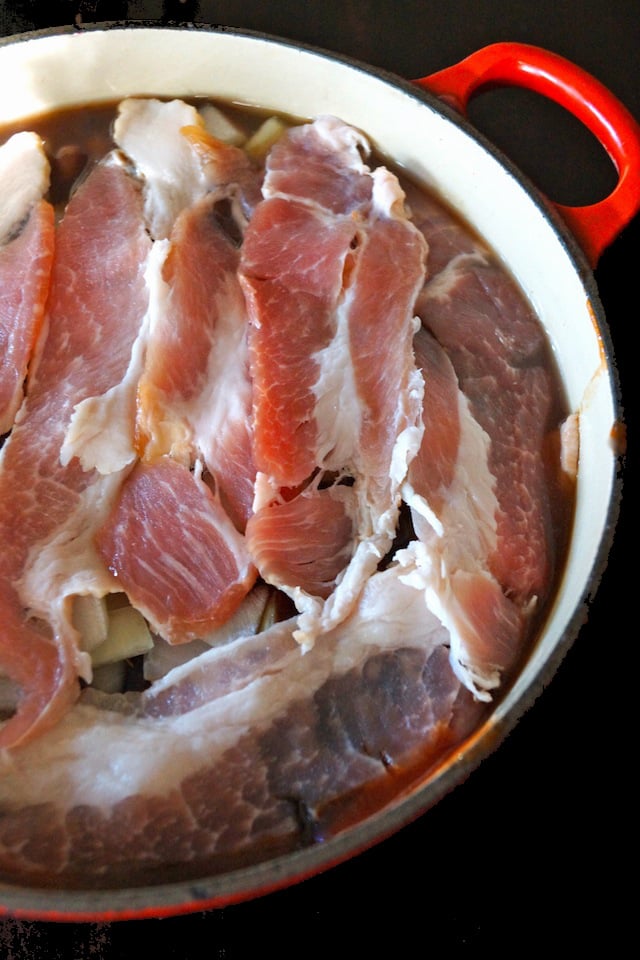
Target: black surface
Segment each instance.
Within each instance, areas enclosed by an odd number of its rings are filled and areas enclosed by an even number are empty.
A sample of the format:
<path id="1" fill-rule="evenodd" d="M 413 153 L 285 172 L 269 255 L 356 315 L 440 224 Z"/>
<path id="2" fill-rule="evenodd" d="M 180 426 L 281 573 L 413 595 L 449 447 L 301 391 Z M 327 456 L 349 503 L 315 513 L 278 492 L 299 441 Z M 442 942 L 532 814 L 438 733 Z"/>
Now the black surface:
<path id="1" fill-rule="evenodd" d="M 635 941 L 633 906 L 625 894 L 627 867 L 634 869 L 635 823 L 632 813 L 633 747 L 630 713 L 636 694 L 635 633 L 629 596 L 635 582 L 631 554 L 637 529 L 634 495 L 637 482 L 637 397 L 635 340 L 640 223 L 636 220 L 604 254 L 595 273 L 618 360 L 630 449 L 626 466 L 625 497 L 614 550 L 585 626 L 551 684 L 498 751 L 433 811 L 385 842 L 349 862 L 293 888 L 247 903 L 185 917 L 106 924 L 51 924 L 0 919 L 0 958 L 107 960 L 143 955 L 182 958 L 234 958 L 266 953 L 279 958 L 326 952 L 331 956 L 446 956 L 495 952 L 526 956 L 531 948 L 554 949 L 575 957 L 590 945 L 598 956 L 624 956 L 622 943 Z M 0 35 L 83 20 L 131 19 L 192 20 L 260 30 L 348 54 L 408 78 L 424 76 L 453 63 L 489 42 L 515 40 L 538 44 L 567 57 L 593 73 L 640 118 L 640 9 L 637 0 L 507 0 L 503 2 L 364 2 L 251 2 L 32 2 L 0 3 Z M 606 190 L 613 174 L 597 150 L 557 113 L 525 109 L 518 99 L 492 93 L 476 105 L 473 116 L 553 199 L 584 203 Z"/>

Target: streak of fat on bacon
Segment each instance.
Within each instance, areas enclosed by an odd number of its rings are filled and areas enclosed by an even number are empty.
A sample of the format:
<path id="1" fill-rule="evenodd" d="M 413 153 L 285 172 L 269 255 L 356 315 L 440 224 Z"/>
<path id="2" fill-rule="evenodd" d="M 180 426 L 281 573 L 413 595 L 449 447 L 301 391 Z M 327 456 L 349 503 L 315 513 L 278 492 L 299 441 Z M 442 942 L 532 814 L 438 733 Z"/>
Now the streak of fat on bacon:
<path id="1" fill-rule="evenodd" d="M 64 887 L 80 876 L 101 884 L 149 882 L 149 877 L 200 876 L 227 855 L 249 862 L 277 849 L 296 849 L 305 838 L 326 839 L 341 828 L 341 799 L 370 784 L 390 795 L 397 789 L 398 776 L 414 762 L 427 762 L 457 743 L 477 717 L 472 700 L 449 668 L 446 630 L 425 610 L 420 592 L 404 584 L 395 569 L 371 577 L 350 617 L 334 629 L 303 658 L 293 636 L 295 620 L 280 622 L 259 636 L 243 636 L 175 669 L 146 692 L 107 697 L 89 689 L 56 728 L 7 762 L 0 757 L 0 871 L 8 877 L 46 877 Z M 51 836 L 51 843 L 15 844 L 16 823 L 35 838 Z"/>
<path id="2" fill-rule="evenodd" d="M 109 160 L 96 166 L 72 197 L 57 232 L 45 333 L 40 343 L 29 392 L 18 422 L 3 448 L 0 463 L 0 604 L 2 611 L 0 638 L 0 670 L 18 683 L 20 697 L 15 715 L 7 720 L 0 731 L 0 744 L 9 748 L 37 735 L 60 719 L 78 693 L 78 675 L 90 680 L 90 663 L 72 623 L 71 596 L 77 592 L 102 594 L 115 587 L 92 545 L 92 532 L 109 511 L 120 477 L 84 469 L 77 457 L 61 463 L 61 451 L 74 407 L 96 393 L 103 394 L 121 381 L 130 363 L 132 349 L 147 309 L 148 295 L 144 274 L 151 244 L 145 228 L 139 186 L 121 165 Z M 129 423 L 132 432 L 134 420 L 131 409 Z"/>
<path id="3" fill-rule="evenodd" d="M 0 242 L 4 242 L 18 231 L 31 209 L 48 192 L 50 179 L 50 168 L 41 137 L 33 132 L 25 131 L 12 135 L 0 148 L 0 182 L 2 186 L 2 203 L 0 207 Z"/>
<path id="4" fill-rule="evenodd" d="M 134 463 L 138 456 L 137 397 L 152 329 L 160 312 L 164 294 L 162 282 L 162 268 L 168 247 L 168 241 L 157 241 L 151 246 L 144 268 L 144 281 L 148 296 L 147 305 L 130 352 L 129 361 L 121 379 L 108 387 L 103 393 L 89 395 L 75 404 L 60 451 L 60 462 L 66 466 L 76 457 L 85 471 L 96 470 L 104 476 L 119 473 Z"/>
<path id="5" fill-rule="evenodd" d="M 296 637 L 305 649 L 349 614 L 365 582 L 392 543 L 398 518 L 401 483 L 420 443 L 422 379 L 413 362 L 414 301 L 424 281 L 426 243 L 405 212 L 404 195 L 395 176 L 383 167 L 372 170 L 363 162 L 370 149 L 361 133 L 333 117 L 323 117 L 286 133 L 272 149 L 267 162 L 262 203 L 257 206 L 244 238 L 240 271 L 250 316 L 250 353 L 254 392 L 254 446 L 258 472 L 254 506 L 257 516 L 266 509 L 282 520 L 279 536 L 287 543 L 295 533 L 287 522 L 292 510 L 273 511 L 274 501 L 290 499 L 290 488 L 305 487 L 316 472 L 329 472 L 352 483 L 355 514 L 352 555 L 335 578 L 335 587 L 326 598 L 306 592 L 254 538 L 253 549 L 261 557 L 260 574 L 289 594 L 301 611 Z M 318 499 L 306 496 L 310 508 L 317 511 Z M 318 556 L 327 554 L 324 542 Z"/>
<path id="6" fill-rule="evenodd" d="M 48 293 L 54 244 L 54 208 L 44 199 L 49 187 L 50 170 L 42 139 L 32 131 L 13 134 L 0 148 L 0 436 L 10 430 L 23 399 L 29 364 L 42 328 L 46 298 Z"/>

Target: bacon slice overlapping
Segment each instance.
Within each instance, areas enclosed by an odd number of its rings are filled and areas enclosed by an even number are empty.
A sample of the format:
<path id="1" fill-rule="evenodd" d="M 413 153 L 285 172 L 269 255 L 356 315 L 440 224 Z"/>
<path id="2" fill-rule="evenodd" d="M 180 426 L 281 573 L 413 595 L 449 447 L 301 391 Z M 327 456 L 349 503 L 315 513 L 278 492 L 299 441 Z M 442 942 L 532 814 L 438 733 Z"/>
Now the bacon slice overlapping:
<path id="1" fill-rule="evenodd" d="M 153 271 L 148 272 L 152 294 L 142 362 L 136 381 L 136 451 L 144 459 L 123 482 L 115 507 L 96 537 L 100 555 L 134 605 L 144 612 L 153 628 L 168 641 L 181 643 L 203 635 L 230 615 L 250 589 L 257 576 L 244 542 L 227 515 L 243 530 L 252 502 L 254 473 L 248 419 L 250 399 L 246 354 L 246 314 L 237 275 L 238 251 L 219 223 L 217 204 L 237 193 L 237 183 L 251 179 L 248 158 L 240 150 L 207 139 L 196 110 L 181 101 L 129 100 L 122 103 L 115 129 L 116 138 L 142 178 L 145 222 L 154 241 Z M 220 499 L 190 469 L 201 472 L 203 462 Z"/>
<path id="2" fill-rule="evenodd" d="M 138 385 L 137 448 L 147 462 L 168 454 L 187 466 L 201 459 L 215 482 L 217 491 L 238 529 L 243 530 L 252 508 L 255 475 L 250 424 L 251 392 L 248 367 L 246 309 L 237 274 L 239 255 L 237 242 L 259 190 L 260 174 L 243 150 L 210 137 L 196 108 L 181 101 L 162 102 L 152 99 L 128 99 L 120 105 L 114 136 L 143 179 L 147 225 L 164 252 L 159 256 L 153 321 L 146 347 L 144 369 Z"/>

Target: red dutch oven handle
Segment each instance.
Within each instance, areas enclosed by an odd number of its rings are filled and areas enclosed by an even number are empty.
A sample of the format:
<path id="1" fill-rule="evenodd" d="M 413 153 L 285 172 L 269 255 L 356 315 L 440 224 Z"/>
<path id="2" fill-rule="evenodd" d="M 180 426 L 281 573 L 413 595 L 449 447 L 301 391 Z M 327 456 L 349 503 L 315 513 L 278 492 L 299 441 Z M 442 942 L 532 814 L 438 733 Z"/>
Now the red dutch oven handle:
<path id="1" fill-rule="evenodd" d="M 504 42 L 484 47 L 457 64 L 414 82 L 464 114 L 470 99 L 482 90 L 510 86 L 523 87 L 547 97 L 569 111 L 591 131 L 608 153 L 618 173 L 617 185 L 605 199 L 587 206 L 554 205 L 576 237 L 594 268 L 601 254 L 640 210 L 640 126 L 630 113 L 610 91 L 591 75 L 563 57 L 538 47 L 520 43 Z"/>

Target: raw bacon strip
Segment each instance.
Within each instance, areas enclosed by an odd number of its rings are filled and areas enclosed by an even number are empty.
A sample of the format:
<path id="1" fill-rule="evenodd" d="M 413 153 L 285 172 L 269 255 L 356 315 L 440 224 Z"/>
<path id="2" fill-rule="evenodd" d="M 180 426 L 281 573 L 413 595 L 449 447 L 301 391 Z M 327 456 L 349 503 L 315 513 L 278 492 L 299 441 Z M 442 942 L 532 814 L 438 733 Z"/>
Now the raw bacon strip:
<path id="1" fill-rule="evenodd" d="M 221 226 L 216 203 L 233 198 L 240 186 L 256 177 L 242 151 L 208 138 L 197 110 L 182 101 L 127 100 L 121 104 L 113 135 L 142 178 L 146 220 L 157 250 L 154 292 L 142 374 L 137 387 L 137 449 L 145 461 L 125 482 L 118 506 L 99 534 L 98 545 L 107 564 L 158 632 L 172 643 L 200 636 L 233 612 L 257 576 L 240 538 L 204 483 L 190 476 L 189 466 L 203 460 L 221 498 L 241 530 L 252 508 L 254 471 L 249 433 L 250 389 L 247 376 L 245 310 L 236 275 L 238 253 Z M 194 522 L 203 522 L 202 531 L 186 525 L 174 526 L 186 507 L 175 505 L 180 494 L 194 509 Z"/>
<path id="2" fill-rule="evenodd" d="M 478 719 L 478 710 L 451 671 L 446 651 L 447 633 L 425 610 L 421 595 L 391 571 L 372 577 L 353 616 L 302 658 L 292 638 L 293 622 L 280 623 L 259 637 L 250 637 L 211 651 L 178 670 L 145 693 L 111 698 L 88 693 L 55 730 L 20 753 L 0 778 L 0 869 L 5 879 L 27 878 L 66 886 L 78 881 L 105 887 L 196 876 L 264 858 L 328 838 L 361 815 L 367 797 L 372 810 L 386 802 L 416 771 L 456 745 Z M 358 811 L 349 806 L 353 796 L 360 798 Z M 20 841 L 26 832 L 33 839 L 29 845 Z"/>
<path id="3" fill-rule="evenodd" d="M 250 329 L 250 355 L 254 394 L 254 449 L 257 468 L 271 479 L 275 486 L 294 487 L 307 479 L 318 465 L 318 426 L 314 417 L 316 402 L 314 387 L 321 374 L 320 352 L 329 348 L 335 335 L 335 316 L 342 287 L 345 266 L 355 234 L 354 223 L 349 219 L 334 221 L 303 205 L 275 198 L 258 205 L 243 243 L 240 278 L 244 289 L 252 325 Z"/>
<path id="4" fill-rule="evenodd" d="M 29 363 L 42 325 L 46 298 L 48 293 L 54 242 L 54 218 L 52 205 L 42 199 L 31 211 L 26 224 L 18 236 L 0 249 L 0 435 L 9 431 L 23 398 L 23 387 Z"/>
<path id="5" fill-rule="evenodd" d="M 353 456 L 358 484 L 363 486 L 374 532 L 384 532 L 392 540 L 397 522 L 398 489 L 420 440 L 419 424 L 421 411 L 422 380 L 415 370 L 412 347 L 414 334 L 413 313 L 414 302 L 423 281 L 425 248 L 417 232 L 398 208 L 403 196 L 389 172 L 379 169 L 374 174 L 375 219 L 364 238 L 362 250 L 354 268 L 347 309 L 351 360 L 357 396 L 361 413 L 359 434 Z"/>
<path id="6" fill-rule="evenodd" d="M 332 118 L 323 118 L 284 135 L 270 153 L 263 189 L 265 200 L 257 207 L 244 239 L 240 275 L 250 311 L 250 355 L 254 389 L 254 435 L 257 470 L 256 510 L 278 501 L 282 489 L 303 485 L 317 470 L 352 477 L 355 510 L 355 554 L 337 579 L 337 589 L 324 603 L 287 583 L 268 564 L 260 569 L 263 576 L 289 592 L 302 611 L 297 639 L 306 645 L 349 613 L 366 577 L 373 571 L 394 537 L 399 505 L 399 487 L 419 440 L 422 381 L 412 362 L 413 302 L 424 280 L 425 242 L 407 218 L 397 179 L 382 167 L 372 172 L 361 160 L 367 144 L 358 132 Z M 316 510 L 318 501 L 307 499 L 306 504 Z M 336 555 L 344 548 L 342 540 L 335 545 Z M 255 534 L 252 548 L 261 553 Z"/>
<path id="7" fill-rule="evenodd" d="M 138 446 L 147 461 L 168 454 L 188 465 L 200 457 L 213 477 L 221 497 L 237 527 L 243 531 L 252 509 L 255 472 L 251 440 L 251 388 L 248 372 L 246 308 L 237 276 L 239 253 L 217 222 L 215 195 L 207 196 L 178 216 L 162 271 L 163 302 L 147 347 L 144 371 L 138 386 Z"/>
<path id="8" fill-rule="evenodd" d="M 27 622 L 21 605 L 4 583 L 0 583 L 0 620 L 2 627 L 0 654 L 0 668 L 4 676 L 9 676 L 19 689 L 20 697 L 16 714 L 0 726 L 0 748 L 14 748 L 54 725 L 78 696 L 77 673 L 71 652 L 58 649 L 51 639 L 50 633 L 37 622 Z"/>
<path id="9" fill-rule="evenodd" d="M 419 491 L 432 510 L 438 513 L 446 500 L 447 492 L 453 482 L 461 435 L 458 382 L 448 356 L 431 335 L 422 329 L 417 331 L 413 341 L 416 364 L 423 374 L 424 384 L 423 407 L 423 420 L 424 430 L 419 450 L 409 466 L 408 477 L 411 486 Z"/>
<path id="10" fill-rule="evenodd" d="M 553 389 L 544 333 L 520 291 L 480 243 L 470 241 L 468 232 L 434 203 L 409 187 L 409 198 L 415 221 L 428 239 L 435 262 L 417 305 L 422 320 L 449 354 L 473 415 L 491 439 L 489 467 L 496 479 L 497 515 L 497 541 L 489 562 L 490 569 L 505 591 L 523 607 L 533 598 L 545 598 L 552 579 L 552 554 L 553 532 L 545 455 L 546 436 L 555 428 L 558 411 L 553 408 Z"/>
<path id="11" fill-rule="evenodd" d="M 171 642 L 184 642 L 202 636 L 232 614 L 253 585 L 256 575 L 242 538 L 204 482 L 171 458 L 165 457 L 151 464 L 138 464 L 124 482 L 113 512 L 96 535 L 98 551 L 134 606 L 143 612 L 156 631 Z"/>
<path id="12" fill-rule="evenodd" d="M 158 279 L 165 252 L 163 243 L 157 242 L 151 246 L 144 268 L 144 281 L 148 299 L 148 306 L 142 318 L 136 338 L 131 346 L 128 365 L 121 379 L 104 392 L 86 397 L 75 405 L 60 452 L 60 464 L 66 465 L 76 458 L 84 471 L 96 470 L 105 476 L 118 473 L 131 465 L 137 458 L 135 428 L 137 384 L 143 367 L 145 353 L 155 313 L 154 306 L 158 298 Z"/>
<path id="13" fill-rule="evenodd" d="M 196 108 L 178 100 L 168 102 L 132 98 L 121 102 L 114 130 L 115 139 L 134 164 L 144 183 L 145 213 L 151 234 L 164 244 L 165 258 L 158 273 L 154 315 L 147 343 L 144 370 L 138 389 L 138 451 L 148 461 L 168 453 L 188 465 L 201 458 L 216 481 L 217 489 L 238 528 L 243 530 L 252 507 L 255 472 L 250 432 L 251 390 L 248 375 L 245 304 L 236 274 L 238 262 L 237 243 L 259 188 L 259 175 L 243 151 L 210 137 Z"/>
<path id="14" fill-rule="evenodd" d="M 452 667 L 469 689 L 481 699 L 489 699 L 489 691 L 499 685 L 503 673 L 513 666 L 523 636 L 524 618 L 521 611 L 504 593 L 488 567 L 495 550 L 497 501 L 494 492 L 495 482 L 488 465 L 489 439 L 472 417 L 450 361 L 441 347 L 426 330 L 418 330 L 414 341 L 417 361 L 422 369 L 425 385 L 423 416 L 425 428 L 419 453 L 410 465 L 404 491 L 421 544 L 399 554 L 397 562 L 416 569 L 410 578 L 418 588 L 424 589 L 426 605 L 450 631 Z"/>
<path id="15" fill-rule="evenodd" d="M 36 134 L 22 133 L 13 136 L 0 149 L 0 182 L 2 186 L 2 210 L 0 214 L 0 436 L 10 430 L 24 395 L 24 384 L 29 364 L 42 324 L 49 285 L 54 243 L 54 215 L 52 206 L 42 198 L 49 187 L 49 165 L 40 139 Z"/>
<path id="16" fill-rule="evenodd" d="M 323 355 L 334 346 L 338 331 L 338 312 L 352 266 L 352 248 L 358 244 L 371 206 L 374 182 L 360 155 L 367 142 L 352 128 L 329 116 L 291 130 L 276 143 L 269 154 L 263 186 L 264 201 L 257 206 L 244 239 L 239 274 L 248 303 L 250 318 L 250 354 L 254 393 L 254 441 L 257 468 L 276 486 L 294 487 L 306 480 L 331 452 L 333 440 L 328 450 L 316 415 L 318 381 L 327 380 Z M 342 407 L 351 402 L 341 383 L 350 369 L 348 333 L 344 334 L 338 350 L 345 372 L 332 384 L 333 402 L 342 399 Z M 333 420 L 347 419 L 352 411 L 333 408 Z M 327 392 L 324 383 L 318 393 Z"/>
<path id="17" fill-rule="evenodd" d="M 465 558 L 482 561 L 494 553 L 496 542 L 496 511 L 495 480 L 489 468 L 490 438 L 470 414 L 468 402 L 460 390 L 453 366 L 440 345 L 426 330 L 418 330 L 414 341 L 416 357 L 425 378 L 423 417 L 425 429 L 418 454 L 409 466 L 407 482 L 403 489 L 405 499 L 412 508 L 416 530 L 423 541 L 435 537 L 447 541 L 460 563 Z"/>
<path id="18" fill-rule="evenodd" d="M 122 380 L 148 303 L 143 269 L 151 246 L 142 221 L 141 197 L 136 184 L 120 166 L 108 163 L 97 166 L 75 194 L 58 229 L 48 309 L 48 333 L 31 380 L 30 392 L 20 419 L 3 448 L 0 469 L 0 609 L 3 615 L 0 636 L 0 669 L 21 686 L 21 697 L 16 714 L 0 730 L 0 746 L 14 746 L 31 738 L 56 722 L 78 694 L 77 673 L 89 676 L 87 657 L 76 649 L 78 638 L 71 622 L 70 595 L 78 591 L 104 593 L 111 589 L 111 580 L 91 546 L 91 531 L 100 521 L 116 488 L 118 477 L 103 477 L 94 471 L 83 471 L 75 457 L 64 467 L 59 455 L 73 408 L 95 391 L 105 392 Z"/>

